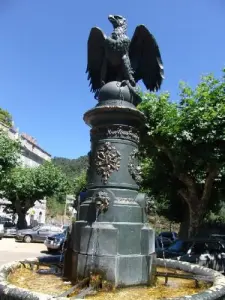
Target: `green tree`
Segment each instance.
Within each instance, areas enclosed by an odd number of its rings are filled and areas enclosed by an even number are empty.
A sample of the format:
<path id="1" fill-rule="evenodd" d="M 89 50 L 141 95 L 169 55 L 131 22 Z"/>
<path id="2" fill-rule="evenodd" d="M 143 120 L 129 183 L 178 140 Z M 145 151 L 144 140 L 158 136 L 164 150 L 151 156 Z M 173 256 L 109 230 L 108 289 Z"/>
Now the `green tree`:
<path id="1" fill-rule="evenodd" d="M 146 131 L 142 140 L 141 153 L 144 177 L 143 188 L 147 189 L 151 188 L 150 192 L 154 194 L 159 203 L 165 203 L 164 207 L 172 218 L 185 220 L 188 224 L 188 235 L 191 236 L 196 234 L 208 210 L 217 204 L 217 201 L 224 192 L 225 147 L 225 69 L 221 78 L 217 79 L 211 74 L 203 77 L 195 89 L 193 89 L 185 83 L 181 83 L 180 88 L 180 99 L 178 103 L 172 103 L 169 98 L 169 93 L 163 93 L 159 95 L 151 94 L 147 93 L 143 95 L 143 101 L 140 105 L 140 110 L 146 115 Z"/>
<path id="2" fill-rule="evenodd" d="M 66 195 L 64 194 L 57 194 L 47 198 L 47 211 L 48 215 L 52 217 L 56 217 L 57 215 L 61 215 L 61 217 L 64 213 L 66 199 Z"/>
<path id="3" fill-rule="evenodd" d="M 63 215 L 65 207 L 66 195 L 55 195 L 53 196 L 48 198 L 47 201 L 47 205 L 48 213 L 52 216 Z M 72 180 L 72 178 L 68 178 L 68 191 L 67 189 L 68 194 L 72 194 L 76 197 L 78 196 L 80 192 L 86 188 L 87 181 L 86 176 L 86 171 L 84 170 Z"/>
<path id="4" fill-rule="evenodd" d="M 67 181 L 64 174 L 55 166 L 51 162 L 47 162 L 42 165 L 38 167 L 34 168 L 29 168 L 17 167 L 11 170 L 11 171 L 5 179 L 3 184 L 4 190 L 4 197 L 11 202 L 10 209 L 11 209 L 18 214 L 18 228 L 24 228 L 27 226 L 25 217 L 27 212 L 30 208 L 34 206 L 35 201 L 41 200 L 45 197 L 50 197 L 55 194 L 66 194 L 68 186 Z"/>
<path id="5" fill-rule="evenodd" d="M 76 177 L 74 181 L 73 182 L 73 192 L 75 196 L 79 195 L 80 192 L 86 188 L 87 182 L 87 173 L 86 171 L 82 171 L 80 175 Z"/>
<path id="6" fill-rule="evenodd" d="M 1 107 L 0 109 L 0 122 L 4 124 L 9 127 L 12 127 L 12 118 L 11 114 L 7 111 L 2 109 Z"/>
<path id="7" fill-rule="evenodd" d="M 19 157 L 20 151 L 20 146 L 19 142 L 15 140 L 11 140 L 6 134 L 5 132 L 1 131 L 0 132 L 0 183 L 2 179 L 6 174 L 6 172 L 7 172 L 18 164 Z"/>
<path id="8" fill-rule="evenodd" d="M 53 163 L 57 166 L 67 175 L 68 179 L 72 181 L 84 171 L 86 171 L 88 167 L 88 157 L 86 156 L 80 156 L 79 158 L 75 159 L 70 159 L 58 157 L 53 158 Z"/>

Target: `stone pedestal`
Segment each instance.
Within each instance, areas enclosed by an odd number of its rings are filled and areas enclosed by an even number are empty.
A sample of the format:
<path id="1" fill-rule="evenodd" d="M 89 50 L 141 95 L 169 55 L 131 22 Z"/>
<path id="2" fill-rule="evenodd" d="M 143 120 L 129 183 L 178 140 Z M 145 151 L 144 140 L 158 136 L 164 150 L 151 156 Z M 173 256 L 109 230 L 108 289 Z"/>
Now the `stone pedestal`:
<path id="1" fill-rule="evenodd" d="M 73 273 L 74 281 L 78 277 L 83 278 L 89 275 L 90 271 L 98 270 L 104 273 L 107 279 L 113 282 L 115 286 L 150 284 L 152 280 L 152 264 L 155 257 L 155 237 L 154 232 L 149 226 L 146 221 L 145 209 L 146 199 L 145 194 L 138 193 L 138 184 L 140 180 L 140 170 L 137 157 L 139 138 L 139 131 L 144 122 L 144 116 L 132 103 L 132 96 L 127 87 L 119 88 L 117 82 L 112 82 L 105 85 L 100 91 L 98 104 L 84 115 L 85 122 L 91 126 L 91 150 L 89 154 L 88 189 L 85 201 L 80 205 L 79 218 L 74 224 L 72 234 L 72 247 L 75 264 Z"/>

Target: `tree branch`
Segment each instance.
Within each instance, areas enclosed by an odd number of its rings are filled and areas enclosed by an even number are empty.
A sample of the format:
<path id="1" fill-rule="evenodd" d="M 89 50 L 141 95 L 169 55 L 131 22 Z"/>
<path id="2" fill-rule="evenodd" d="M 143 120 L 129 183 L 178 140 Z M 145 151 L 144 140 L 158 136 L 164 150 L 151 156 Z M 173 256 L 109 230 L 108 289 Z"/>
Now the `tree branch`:
<path id="1" fill-rule="evenodd" d="M 176 168 L 177 170 L 176 162 L 176 158 L 175 160 L 174 156 L 170 150 L 165 144 L 161 142 L 157 139 L 155 138 L 151 138 L 152 143 L 157 147 L 161 149 L 168 157 L 172 164 L 175 172 Z"/>
<path id="2" fill-rule="evenodd" d="M 205 181 L 203 192 L 201 199 L 202 199 L 203 203 L 208 202 L 209 199 L 211 195 L 211 192 L 214 181 L 218 173 L 218 168 L 214 166 L 210 166 L 208 169 L 208 174 Z"/>
<path id="3" fill-rule="evenodd" d="M 190 176 L 185 173 L 181 173 L 179 172 L 175 157 L 165 144 L 156 139 L 152 139 L 152 143 L 163 151 L 168 157 L 173 165 L 174 173 L 179 180 L 187 187 L 189 196 L 188 198 L 190 201 L 190 198 L 196 200 L 197 194 L 197 190 L 195 182 L 191 176 Z"/>
<path id="4" fill-rule="evenodd" d="M 21 207 L 19 198 L 17 193 L 16 192 L 15 204 L 14 202 L 15 206 L 16 213 L 19 213 L 17 214 L 21 213 Z"/>
<path id="5" fill-rule="evenodd" d="M 180 195 L 188 204 L 189 196 L 186 190 L 185 189 L 181 189 L 179 190 L 178 191 L 178 195 Z"/>
<path id="6" fill-rule="evenodd" d="M 193 194 L 197 195 L 197 191 L 195 182 L 192 177 L 188 175 L 185 173 L 179 173 L 181 174 L 177 174 L 178 179 L 186 186 L 191 194 Z"/>

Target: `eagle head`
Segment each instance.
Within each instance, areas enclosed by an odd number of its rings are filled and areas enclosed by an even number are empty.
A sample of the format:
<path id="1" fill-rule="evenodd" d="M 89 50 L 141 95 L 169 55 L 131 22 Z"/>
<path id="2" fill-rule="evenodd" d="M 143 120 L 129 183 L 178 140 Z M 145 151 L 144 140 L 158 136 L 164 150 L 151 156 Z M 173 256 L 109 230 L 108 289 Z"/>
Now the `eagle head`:
<path id="1" fill-rule="evenodd" d="M 119 28 L 117 27 L 122 27 L 126 28 L 127 24 L 126 19 L 124 17 L 117 15 L 110 15 L 109 14 L 108 19 L 111 23 L 112 24 L 114 29 Z"/>

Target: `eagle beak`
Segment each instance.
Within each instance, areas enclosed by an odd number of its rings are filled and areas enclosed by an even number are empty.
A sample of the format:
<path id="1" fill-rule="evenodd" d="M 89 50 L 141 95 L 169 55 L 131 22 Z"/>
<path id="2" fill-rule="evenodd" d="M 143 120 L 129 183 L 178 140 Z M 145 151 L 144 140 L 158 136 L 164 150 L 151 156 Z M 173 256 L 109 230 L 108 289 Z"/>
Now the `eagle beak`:
<path id="1" fill-rule="evenodd" d="M 108 18 L 109 21 L 111 22 L 115 21 L 115 19 L 113 15 L 109 15 Z"/>

